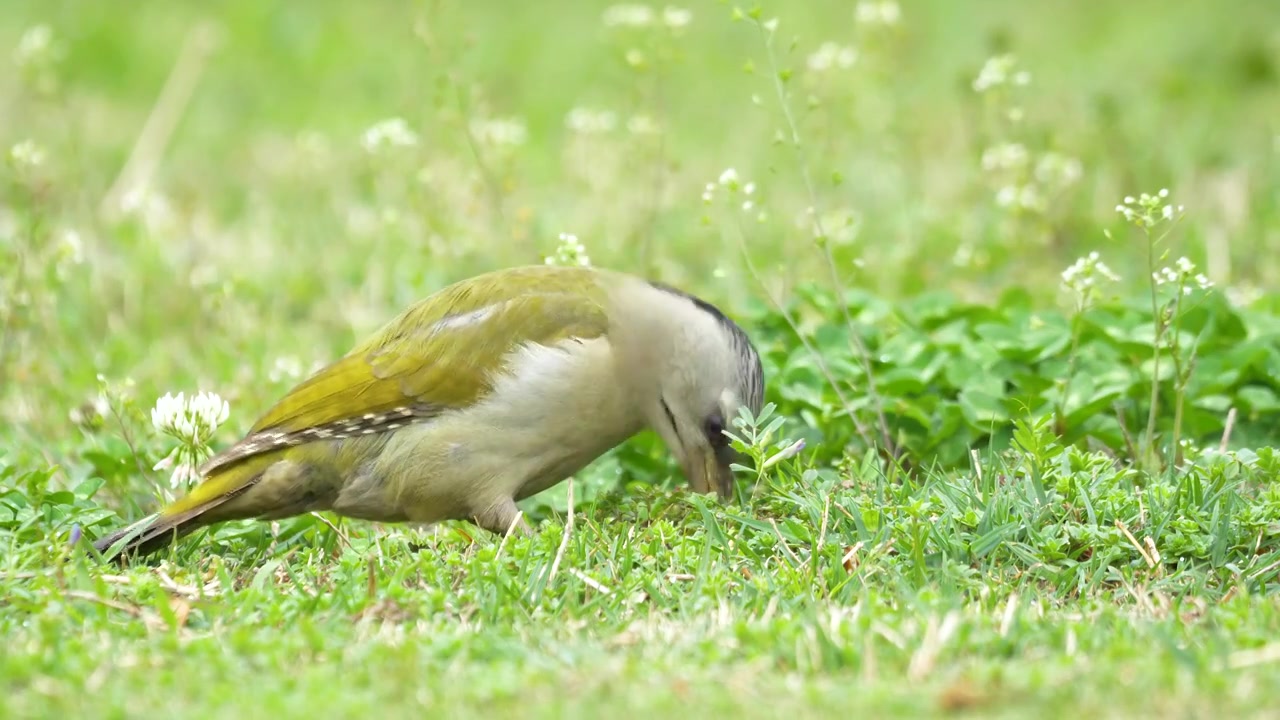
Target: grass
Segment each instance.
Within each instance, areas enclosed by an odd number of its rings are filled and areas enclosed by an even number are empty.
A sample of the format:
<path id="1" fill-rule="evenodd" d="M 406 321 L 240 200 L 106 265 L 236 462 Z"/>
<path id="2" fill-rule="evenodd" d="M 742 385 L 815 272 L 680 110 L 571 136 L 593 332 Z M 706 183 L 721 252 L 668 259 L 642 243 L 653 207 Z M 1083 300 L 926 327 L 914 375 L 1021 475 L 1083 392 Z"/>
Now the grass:
<path id="1" fill-rule="evenodd" d="M 53 47 L 16 53 L 0 81 L 0 392 L 0 715 L 11 717 L 405 715 L 570 716 L 680 712 L 712 716 L 1268 716 L 1280 700 L 1280 456 L 1280 310 L 1275 285 L 1277 51 L 1271 5 L 1132 2 L 1101 13 L 1084 4 L 910 2 L 894 26 L 855 21 L 848 4 L 696 5 L 679 29 L 606 27 L 605 4 L 314 3 L 283 7 L 234 0 L 203 6 L 141 1 L 127 14 L 77 3 L 17 1 L 0 17 L 0 47 L 13 48 L 39 23 L 52 29 Z M 313 516 L 204 530 L 146 563 L 104 567 L 82 552 L 86 542 L 152 510 L 171 489 L 154 465 L 173 448 L 147 415 L 160 394 L 214 390 L 232 406 L 214 444 L 222 448 L 316 363 L 334 358 L 409 302 L 468 274 L 555 255 L 560 232 L 580 237 L 593 263 L 651 275 L 717 302 L 746 326 L 764 355 L 772 411 L 737 430 L 750 459 L 735 503 L 689 495 L 656 437 L 633 439 L 567 483 L 524 503 L 538 533 L 504 540 L 460 524 L 408 529 Z M 418 142 L 370 152 L 360 142 L 370 126 L 399 116 Z M 852 67 L 813 68 L 823 41 L 857 47 Z M 1013 53 L 1005 82 L 975 91 L 987 59 Z M 120 172 L 132 155 L 150 192 L 130 194 Z M 1169 187 L 1129 221 L 1115 205 Z M 801 438 L 805 449 L 780 461 L 775 454 Z M 1061 272 L 1084 258 L 1065 289 Z"/>

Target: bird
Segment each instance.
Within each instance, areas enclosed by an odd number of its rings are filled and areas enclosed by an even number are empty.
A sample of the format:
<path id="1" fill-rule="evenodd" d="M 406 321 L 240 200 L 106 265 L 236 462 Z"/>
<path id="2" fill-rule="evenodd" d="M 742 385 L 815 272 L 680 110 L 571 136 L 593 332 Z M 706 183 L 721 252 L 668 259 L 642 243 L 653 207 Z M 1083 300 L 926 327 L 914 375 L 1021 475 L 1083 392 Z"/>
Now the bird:
<path id="1" fill-rule="evenodd" d="M 199 528 L 234 520 L 276 520 L 320 510 L 367 522 L 430 524 L 458 519 L 499 535 L 533 533 L 516 504 L 564 481 L 616 446 L 645 430 L 654 430 L 679 463 L 692 491 L 733 499 L 732 464 L 741 459 L 725 431 L 743 407 L 759 414 L 766 389 L 761 357 L 746 331 L 717 307 L 689 293 L 634 274 L 594 266 L 528 265 L 490 271 L 449 285 L 412 304 L 341 357 L 301 381 L 264 413 L 240 440 L 205 461 L 191 490 L 158 511 L 96 541 L 93 548 L 107 560 L 148 555 Z"/>

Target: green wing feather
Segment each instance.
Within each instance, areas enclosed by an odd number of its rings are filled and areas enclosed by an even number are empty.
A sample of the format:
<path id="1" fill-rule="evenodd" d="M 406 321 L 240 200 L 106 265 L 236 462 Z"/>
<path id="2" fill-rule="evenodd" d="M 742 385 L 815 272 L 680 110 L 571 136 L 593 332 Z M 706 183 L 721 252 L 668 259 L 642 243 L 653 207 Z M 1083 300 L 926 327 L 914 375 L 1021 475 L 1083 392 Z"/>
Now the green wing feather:
<path id="1" fill-rule="evenodd" d="M 588 269 L 535 266 L 494 272 L 457 283 L 413 305 L 342 358 L 317 372 L 286 395 L 255 424 L 249 434 L 270 430 L 295 432 L 414 405 L 442 410 L 470 406 L 492 390 L 492 377 L 506 354 L 523 343 L 551 344 L 572 337 L 591 339 L 606 333 L 608 321 L 596 272 Z"/>

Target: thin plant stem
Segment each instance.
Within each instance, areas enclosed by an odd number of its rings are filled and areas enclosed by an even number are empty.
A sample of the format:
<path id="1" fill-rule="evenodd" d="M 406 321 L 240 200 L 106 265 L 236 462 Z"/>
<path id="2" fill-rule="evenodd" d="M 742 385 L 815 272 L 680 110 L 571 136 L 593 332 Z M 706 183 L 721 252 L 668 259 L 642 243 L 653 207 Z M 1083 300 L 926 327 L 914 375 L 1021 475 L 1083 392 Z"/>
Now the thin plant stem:
<path id="1" fill-rule="evenodd" d="M 1148 273 L 1151 279 L 1151 302 L 1152 316 L 1155 327 L 1155 336 L 1153 346 L 1153 365 L 1149 413 L 1146 432 L 1145 461 L 1154 458 L 1154 438 L 1159 396 L 1160 346 L 1163 338 L 1164 322 L 1159 309 L 1157 284 L 1154 279 L 1155 267 L 1155 247 L 1156 241 L 1152 239 L 1149 230 L 1146 230 L 1148 253 Z"/>
<path id="2" fill-rule="evenodd" d="M 756 25 L 762 37 L 769 63 L 769 68 L 774 89 L 791 137 L 791 144 L 797 158 L 801 175 L 809 200 L 815 229 L 820 239 L 818 244 L 823 253 L 834 290 L 848 329 L 850 341 L 862 365 L 867 381 L 867 390 L 876 412 L 882 442 L 886 451 L 894 458 L 898 458 L 898 451 L 892 440 L 882 401 L 877 389 L 870 361 L 870 353 L 859 336 L 846 302 L 846 293 L 844 285 L 840 278 L 823 223 L 817 209 L 819 204 L 816 189 L 803 148 L 798 127 L 790 106 L 789 95 L 781 77 L 779 64 L 773 47 L 772 34 L 758 20 Z"/>
<path id="3" fill-rule="evenodd" d="M 751 257 L 746 241 L 746 231 L 739 216 L 737 223 L 739 248 L 749 274 L 761 288 L 770 304 L 785 321 L 805 348 L 815 360 L 821 373 L 833 389 L 844 410 L 849 416 L 858 435 L 870 446 L 874 444 L 872 434 L 859 419 L 850 401 L 844 394 L 821 353 L 812 345 L 795 320 L 769 288 Z"/>

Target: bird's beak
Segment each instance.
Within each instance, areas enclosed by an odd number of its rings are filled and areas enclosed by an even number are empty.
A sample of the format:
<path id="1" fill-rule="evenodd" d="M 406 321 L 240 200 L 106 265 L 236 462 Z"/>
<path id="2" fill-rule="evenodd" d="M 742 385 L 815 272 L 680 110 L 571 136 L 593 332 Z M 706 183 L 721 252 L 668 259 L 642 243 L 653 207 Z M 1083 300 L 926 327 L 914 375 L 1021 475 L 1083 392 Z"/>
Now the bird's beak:
<path id="1" fill-rule="evenodd" d="M 684 464 L 684 471 L 694 492 L 705 494 L 714 489 L 722 500 L 730 500 L 733 496 L 733 474 L 729 466 L 731 460 L 718 457 L 711 447 L 700 447 L 690 450 Z"/>

